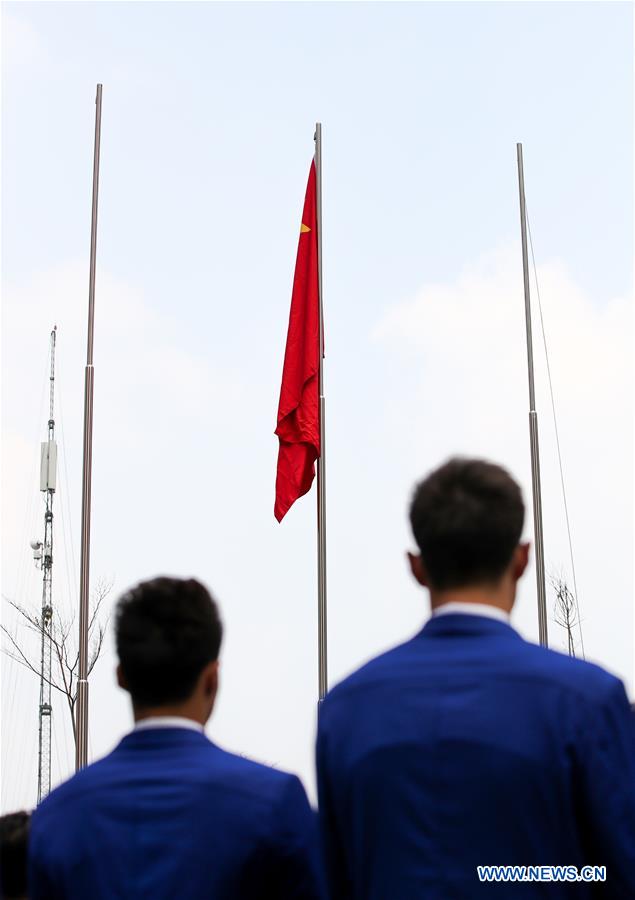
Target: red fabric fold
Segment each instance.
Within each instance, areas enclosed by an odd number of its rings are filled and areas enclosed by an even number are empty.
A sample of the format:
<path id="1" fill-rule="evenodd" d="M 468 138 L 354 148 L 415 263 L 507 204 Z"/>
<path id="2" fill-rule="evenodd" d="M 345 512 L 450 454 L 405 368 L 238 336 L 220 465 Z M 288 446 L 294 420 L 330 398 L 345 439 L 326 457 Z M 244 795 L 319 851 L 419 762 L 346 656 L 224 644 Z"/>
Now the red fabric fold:
<path id="1" fill-rule="evenodd" d="M 316 175 L 314 161 L 310 170 L 304 206 L 296 263 L 276 429 L 275 433 L 279 438 L 274 514 L 279 523 L 296 499 L 309 491 L 315 475 L 315 461 L 320 455 L 319 400 L 318 392 L 319 362 L 319 296 L 316 195 Z"/>

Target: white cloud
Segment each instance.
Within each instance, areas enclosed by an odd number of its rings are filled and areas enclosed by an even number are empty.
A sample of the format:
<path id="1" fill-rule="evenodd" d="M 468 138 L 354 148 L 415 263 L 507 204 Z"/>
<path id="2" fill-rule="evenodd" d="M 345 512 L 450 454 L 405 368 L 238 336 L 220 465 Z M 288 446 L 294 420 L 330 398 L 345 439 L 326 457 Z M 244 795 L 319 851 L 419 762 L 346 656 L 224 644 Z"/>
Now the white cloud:
<path id="1" fill-rule="evenodd" d="M 608 298 L 597 304 L 588 299 L 559 261 L 539 266 L 538 272 L 555 398 L 587 655 L 615 670 L 630 683 L 633 663 L 632 574 L 632 308 L 627 298 Z M 521 481 L 528 507 L 526 534 L 533 534 L 527 409 L 528 399 L 522 272 L 518 250 L 504 247 L 467 268 L 454 283 L 423 286 L 416 296 L 389 308 L 373 332 L 373 338 L 391 357 L 396 400 L 389 414 L 395 423 L 408 414 L 412 420 L 410 445 L 424 449 L 431 465 L 454 453 L 482 455 L 504 463 Z M 545 359 L 535 291 L 532 285 L 533 333 L 547 569 L 571 574 Z M 521 629 L 535 635 L 535 580 L 532 572 L 521 590 L 517 616 Z M 550 624 L 550 636 L 555 646 L 563 646 L 558 627 Z"/>

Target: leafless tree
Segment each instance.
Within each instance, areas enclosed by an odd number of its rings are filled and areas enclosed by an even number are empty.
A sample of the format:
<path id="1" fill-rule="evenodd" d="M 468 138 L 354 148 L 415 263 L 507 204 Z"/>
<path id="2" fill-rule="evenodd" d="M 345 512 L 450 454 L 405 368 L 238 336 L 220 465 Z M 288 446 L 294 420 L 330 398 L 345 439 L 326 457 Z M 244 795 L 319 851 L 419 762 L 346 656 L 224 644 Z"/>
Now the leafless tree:
<path id="1" fill-rule="evenodd" d="M 74 741 L 76 741 L 76 717 L 75 713 L 78 684 L 79 651 L 77 645 L 74 614 L 68 619 L 55 610 L 50 628 L 52 648 L 52 659 L 50 685 L 66 698 L 71 720 Z M 97 585 L 91 597 L 88 628 L 89 650 L 87 672 L 91 674 L 101 652 L 109 618 L 100 617 L 100 612 L 104 601 L 112 589 L 112 582 L 102 579 Z M 6 644 L 1 651 L 40 678 L 41 673 L 39 656 L 27 649 L 27 642 L 12 634 L 5 625 L 0 625 L 0 629 L 6 639 Z M 43 628 L 41 616 L 32 612 L 13 600 L 4 597 L 5 601 L 18 613 L 22 631 L 37 635 L 39 644 Z"/>
<path id="2" fill-rule="evenodd" d="M 554 615 L 555 622 L 566 630 L 567 636 L 568 652 L 570 656 L 576 657 L 575 643 L 573 635 L 573 630 L 579 623 L 578 610 L 576 598 L 569 588 L 566 579 L 561 575 L 552 575 L 548 577 L 555 594 Z"/>

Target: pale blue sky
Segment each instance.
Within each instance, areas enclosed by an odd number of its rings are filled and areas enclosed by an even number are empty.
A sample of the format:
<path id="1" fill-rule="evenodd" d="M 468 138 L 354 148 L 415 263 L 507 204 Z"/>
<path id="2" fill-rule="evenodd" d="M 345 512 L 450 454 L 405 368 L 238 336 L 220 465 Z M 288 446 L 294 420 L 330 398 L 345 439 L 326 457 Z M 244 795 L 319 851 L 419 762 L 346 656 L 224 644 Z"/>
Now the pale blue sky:
<path id="1" fill-rule="evenodd" d="M 316 679 L 314 494 L 299 502 L 279 527 L 272 518 L 276 444 L 273 435 L 298 229 L 316 119 L 323 122 L 330 674 L 336 680 L 378 650 L 411 634 L 425 618 L 426 600 L 409 581 L 402 553 L 410 543 L 405 514 L 411 484 L 450 452 L 485 453 L 511 466 L 530 501 L 524 330 L 515 144 L 524 143 L 527 196 L 558 401 L 587 653 L 633 682 L 632 525 L 633 20 L 629 3 L 3 3 L 2 155 L 3 417 L 3 593 L 38 603 L 39 574 L 29 567 L 27 541 L 41 529 L 35 454 L 46 424 L 38 414 L 49 329 L 57 321 L 71 519 L 76 541 L 79 535 L 82 403 L 95 84 L 104 83 L 95 357 L 96 389 L 93 574 L 115 577 L 113 597 L 132 581 L 163 571 L 199 575 L 217 594 L 227 622 L 223 690 L 210 734 L 231 747 L 299 772 L 311 791 Z M 567 545 L 539 333 L 535 334 L 543 461 L 546 553 L 552 567 L 567 569 Z M 110 646 L 92 685 L 91 747 L 103 754 L 129 726 L 125 698 L 114 689 Z M 30 801 L 36 718 L 32 685 L 25 674 L 10 674 L 25 714 L 15 743 L 29 747 L 17 759 L 3 737 L 5 764 L 22 772 L 2 806 Z M 521 591 L 517 620 L 525 635 L 537 633 L 531 573 Z M 73 604 L 72 579 L 57 571 L 60 604 Z M 13 524 L 29 508 L 25 541 Z"/>
<path id="2" fill-rule="evenodd" d="M 41 54 L 4 81 L 5 269 L 7 278 L 33 268 L 33 246 L 41 268 L 85 251 L 85 174 L 90 164 L 90 136 L 79 113 L 92 99 L 95 81 L 105 83 L 100 261 L 116 274 L 134 274 L 160 305 L 170 311 L 177 295 L 204 324 L 216 322 L 214 296 L 233 282 L 232 298 L 286 272 L 273 243 L 262 239 L 292 222 L 316 117 L 324 121 L 326 263 L 333 307 L 347 291 L 364 292 L 365 303 L 353 312 L 380 307 L 386 295 L 409 293 L 418 286 L 421 270 L 432 280 L 442 280 L 455 273 L 457 260 L 485 250 L 514 231 L 515 141 L 525 141 L 529 200 L 543 253 L 556 251 L 594 293 L 620 294 L 629 289 L 631 273 L 632 121 L 632 7 L 626 3 L 107 3 L 4 3 L 5 14 L 31 25 L 41 38 Z M 363 273 L 369 255 L 384 262 L 368 288 Z"/>

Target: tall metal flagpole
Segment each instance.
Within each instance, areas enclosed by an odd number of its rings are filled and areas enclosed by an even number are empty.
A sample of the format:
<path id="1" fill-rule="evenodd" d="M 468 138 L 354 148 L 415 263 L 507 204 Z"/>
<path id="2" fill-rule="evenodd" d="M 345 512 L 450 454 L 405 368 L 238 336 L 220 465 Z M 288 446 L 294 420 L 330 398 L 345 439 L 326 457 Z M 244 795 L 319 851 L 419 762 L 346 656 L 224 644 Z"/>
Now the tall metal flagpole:
<path id="1" fill-rule="evenodd" d="M 325 403 L 323 377 L 324 339 L 323 297 L 322 286 L 322 162 L 321 123 L 317 122 L 315 133 L 315 156 L 317 207 L 317 227 L 319 306 L 319 393 L 320 455 L 317 461 L 317 527 L 318 549 L 318 679 L 320 704 L 326 694 L 328 678 L 327 671 L 327 594 L 326 571 L 326 487 L 325 454 Z"/>
<path id="2" fill-rule="evenodd" d="M 520 205 L 521 234 L 524 283 L 527 352 L 528 360 L 530 448 L 531 458 L 534 525 L 539 633 L 540 645 L 548 646 L 544 555 L 539 450 L 537 413 L 535 407 L 535 397 L 529 275 L 527 246 L 524 178 L 522 144 L 517 142 L 517 153 Z"/>
<path id="3" fill-rule="evenodd" d="M 91 235 L 87 352 L 87 361 L 85 369 L 82 514 L 80 592 L 78 685 L 76 719 L 76 770 L 84 767 L 87 762 L 88 736 L 88 637 L 89 603 L 90 533 L 92 465 L 93 401 L 94 385 L 93 346 L 97 225 L 102 91 L 102 84 L 97 84 L 96 101 Z"/>

